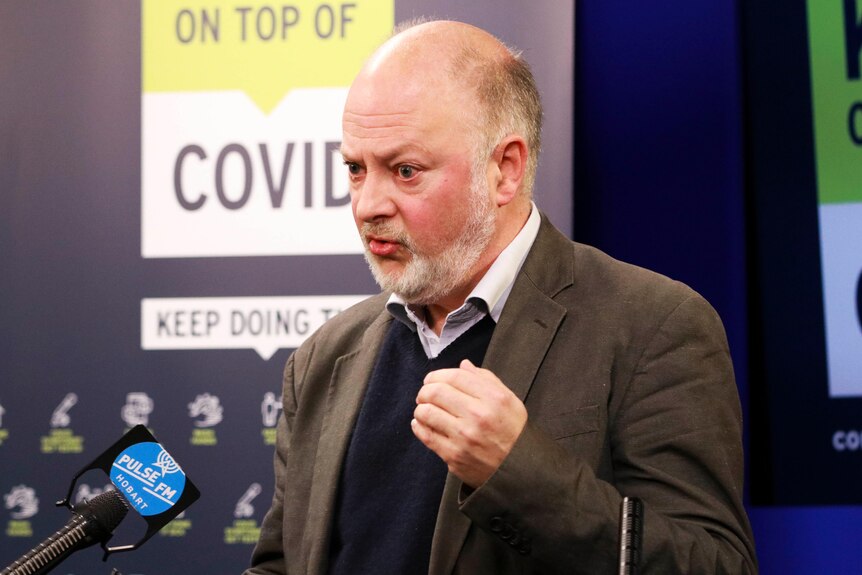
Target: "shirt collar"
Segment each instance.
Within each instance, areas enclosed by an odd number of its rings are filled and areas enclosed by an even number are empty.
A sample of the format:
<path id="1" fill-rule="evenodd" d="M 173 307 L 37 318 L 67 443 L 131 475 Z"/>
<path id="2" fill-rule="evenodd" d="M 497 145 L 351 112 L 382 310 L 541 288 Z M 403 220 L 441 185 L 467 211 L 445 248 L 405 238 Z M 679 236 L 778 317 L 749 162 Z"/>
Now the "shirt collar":
<path id="1" fill-rule="evenodd" d="M 477 313 L 490 314 L 494 321 L 498 322 L 504 306 L 515 280 L 538 233 L 541 219 L 536 205 L 531 202 L 531 212 L 526 223 L 506 248 L 500 253 L 491 266 L 468 296 L 464 304 L 447 316 L 447 323 L 465 316 L 472 316 Z M 424 309 L 411 309 L 399 295 L 392 293 L 387 303 L 387 309 L 391 315 L 415 331 L 419 322 L 425 323 Z"/>

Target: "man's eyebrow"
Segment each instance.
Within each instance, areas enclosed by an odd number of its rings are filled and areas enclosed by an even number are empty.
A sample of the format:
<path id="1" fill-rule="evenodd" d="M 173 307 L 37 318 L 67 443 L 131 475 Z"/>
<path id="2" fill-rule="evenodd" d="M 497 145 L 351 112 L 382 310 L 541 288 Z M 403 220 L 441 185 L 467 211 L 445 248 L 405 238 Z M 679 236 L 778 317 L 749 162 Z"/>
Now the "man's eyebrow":
<path id="1" fill-rule="evenodd" d="M 357 154 L 345 147 L 344 143 L 342 142 L 339 148 L 339 150 L 344 161 L 352 161 L 356 160 Z"/>
<path id="2" fill-rule="evenodd" d="M 381 161 L 390 161 L 401 156 L 416 153 L 426 156 L 431 155 L 430 151 L 420 143 L 416 142 L 406 143 L 374 151 L 367 154 Z M 345 148 L 343 142 L 339 148 L 344 161 L 352 161 L 352 158 L 356 158 L 356 154 Z"/>

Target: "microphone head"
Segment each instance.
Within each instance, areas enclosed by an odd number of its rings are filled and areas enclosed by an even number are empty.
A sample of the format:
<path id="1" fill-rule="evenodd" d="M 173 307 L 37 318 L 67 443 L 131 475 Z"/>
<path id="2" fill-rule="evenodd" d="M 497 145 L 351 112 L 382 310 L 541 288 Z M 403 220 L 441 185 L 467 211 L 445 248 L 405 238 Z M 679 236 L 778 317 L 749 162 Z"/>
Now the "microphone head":
<path id="1" fill-rule="evenodd" d="M 75 506 L 75 511 L 85 516 L 88 520 L 92 520 L 106 535 L 111 534 L 119 524 L 125 517 L 129 510 L 129 506 L 125 499 L 114 489 L 110 489 L 94 497 Z"/>

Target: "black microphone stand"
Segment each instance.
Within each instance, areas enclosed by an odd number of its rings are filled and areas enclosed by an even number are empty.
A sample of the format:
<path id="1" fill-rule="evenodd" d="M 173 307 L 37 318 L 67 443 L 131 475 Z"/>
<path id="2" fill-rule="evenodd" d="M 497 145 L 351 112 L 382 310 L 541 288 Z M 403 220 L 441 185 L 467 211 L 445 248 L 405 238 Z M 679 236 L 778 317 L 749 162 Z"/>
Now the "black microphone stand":
<path id="1" fill-rule="evenodd" d="M 639 571 L 639 563 L 641 558 L 644 521 L 644 511 L 643 504 L 639 498 L 624 497 L 620 506 L 620 536 L 618 566 L 619 564 L 618 575 L 637 575 Z"/>

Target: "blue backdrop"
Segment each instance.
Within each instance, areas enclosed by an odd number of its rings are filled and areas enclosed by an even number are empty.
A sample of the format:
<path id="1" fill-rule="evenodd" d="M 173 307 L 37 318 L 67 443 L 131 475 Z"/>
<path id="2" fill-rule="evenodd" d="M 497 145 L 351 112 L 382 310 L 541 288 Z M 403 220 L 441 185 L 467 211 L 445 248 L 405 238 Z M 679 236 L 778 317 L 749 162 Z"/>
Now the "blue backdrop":
<path id="1" fill-rule="evenodd" d="M 753 2 L 770 17 L 770 27 L 745 28 L 747 14 L 738 2 L 698 0 L 683 2 L 620 3 L 583 0 L 577 3 L 576 50 L 576 143 L 575 238 L 601 247 L 618 258 L 650 267 L 692 285 L 715 305 L 726 325 L 745 411 L 748 461 L 769 457 L 767 442 L 751 443 L 751 437 L 766 433 L 769 422 L 766 403 L 750 410 L 748 392 L 764 382 L 750 380 L 749 335 L 749 283 L 748 270 L 754 266 L 747 195 L 757 194 L 745 176 L 755 160 L 746 149 L 746 123 L 770 110 L 746 104 L 745 61 L 758 55 L 744 50 L 743 29 L 773 49 L 770 55 L 780 57 L 762 64 L 789 67 L 800 62 L 787 57 L 807 54 L 804 34 L 789 41 L 774 30 L 787 19 L 804 20 L 804 2 Z M 749 504 L 761 570 L 764 574 L 862 573 L 858 547 L 858 526 L 862 520 L 860 507 L 783 507 Z M 796 165 L 789 155 L 774 161 L 785 173 L 786 193 L 792 193 Z M 799 142 L 783 140 L 785 132 L 775 132 L 774 142 L 787 151 Z M 816 474 L 819 470 L 806 468 L 804 454 L 799 453 L 796 474 Z M 785 114 L 784 122 L 810 122 L 810 117 Z M 784 100 L 763 103 L 785 110 Z M 809 89 L 797 83 L 776 90 Z M 805 60 L 795 73 L 805 74 Z M 798 230 L 785 228 L 784 233 L 792 235 Z"/>

